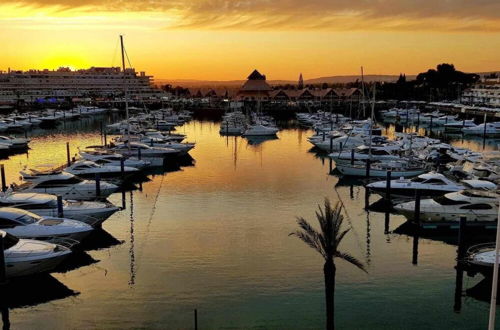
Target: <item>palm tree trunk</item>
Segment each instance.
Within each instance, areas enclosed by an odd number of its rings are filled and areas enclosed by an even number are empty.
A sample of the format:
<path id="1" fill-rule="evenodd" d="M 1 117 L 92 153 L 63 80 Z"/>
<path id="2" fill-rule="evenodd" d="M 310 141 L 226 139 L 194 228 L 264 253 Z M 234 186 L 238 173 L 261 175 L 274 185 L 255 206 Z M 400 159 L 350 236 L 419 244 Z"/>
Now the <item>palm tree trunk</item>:
<path id="1" fill-rule="evenodd" d="M 325 287 L 326 309 L 327 318 L 326 321 L 326 330 L 334 330 L 334 301 L 335 281 L 335 277 L 336 269 L 334 264 L 333 259 L 329 259 L 325 262 L 324 267 Z"/>

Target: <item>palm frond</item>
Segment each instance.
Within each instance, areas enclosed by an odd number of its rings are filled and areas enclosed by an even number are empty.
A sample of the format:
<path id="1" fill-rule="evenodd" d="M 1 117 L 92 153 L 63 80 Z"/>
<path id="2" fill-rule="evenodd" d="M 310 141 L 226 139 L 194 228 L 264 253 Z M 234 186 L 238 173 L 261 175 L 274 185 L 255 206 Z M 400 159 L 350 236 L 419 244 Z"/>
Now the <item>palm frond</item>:
<path id="1" fill-rule="evenodd" d="M 338 235 L 336 239 L 336 244 L 335 248 L 337 249 L 344 237 L 351 229 L 352 228 L 349 228 L 345 230 Z"/>
<path id="2" fill-rule="evenodd" d="M 304 242 L 314 249 L 319 253 L 326 259 L 326 253 L 323 247 L 321 234 L 315 229 L 303 218 L 297 218 L 297 222 L 302 231 L 299 230 L 290 234 L 292 236 L 296 236 Z"/>
<path id="3" fill-rule="evenodd" d="M 368 273 L 363 263 L 356 258 L 347 253 L 339 252 L 337 252 L 335 256 L 348 262 L 352 264 L 362 270 L 366 273 Z"/>
<path id="4" fill-rule="evenodd" d="M 296 236 L 310 247 L 317 251 L 319 253 L 324 257 L 322 258 L 327 258 L 320 244 L 312 237 L 304 232 L 300 231 L 296 231 L 289 234 L 289 236 Z"/>

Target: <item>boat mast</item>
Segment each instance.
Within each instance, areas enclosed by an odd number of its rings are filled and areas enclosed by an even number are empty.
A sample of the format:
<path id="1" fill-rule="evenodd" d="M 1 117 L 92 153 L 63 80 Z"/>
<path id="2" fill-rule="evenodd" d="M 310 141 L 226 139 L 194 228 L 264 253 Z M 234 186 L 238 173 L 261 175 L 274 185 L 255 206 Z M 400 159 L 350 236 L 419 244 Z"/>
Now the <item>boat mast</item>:
<path id="1" fill-rule="evenodd" d="M 361 74 L 362 82 L 361 86 L 362 92 L 362 97 L 361 102 L 363 114 L 363 119 L 365 116 L 365 102 L 364 104 L 365 98 L 364 80 L 364 70 L 362 65 L 361 67 Z"/>
<path id="2" fill-rule="evenodd" d="M 123 35 L 120 35 L 121 52 L 122 62 L 122 66 L 124 85 L 124 93 L 125 107 L 127 126 L 126 133 L 127 131 L 127 143 L 130 150 L 130 124 L 129 119 L 128 98 L 128 88 L 126 78 L 125 52 L 124 49 Z"/>
<path id="3" fill-rule="evenodd" d="M 374 82 L 373 87 L 373 99 L 371 103 L 371 111 L 370 122 L 369 143 L 369 154 L 368 158 L 370 162 L 371 161 L 371 157 L 372 141 L 373 130 L 374 120 L 374 110 L 375 106 L 376 88 L 376 82 Z"/>
<path id="4" fill-rule="evenodd" d="M 500 246 L 500 226 L 498 222 L 500 222 L 500 207 L 499 210 L 497 224 L 496 240 L 495 249 L 495 256 L 493 270 L 492 288 L 491 295 L 490 307 L 489 318 L 488 330 L 495 330 L 496 305 L 497 296 L 498 280 L 499 264 L 498 262 Z"/>

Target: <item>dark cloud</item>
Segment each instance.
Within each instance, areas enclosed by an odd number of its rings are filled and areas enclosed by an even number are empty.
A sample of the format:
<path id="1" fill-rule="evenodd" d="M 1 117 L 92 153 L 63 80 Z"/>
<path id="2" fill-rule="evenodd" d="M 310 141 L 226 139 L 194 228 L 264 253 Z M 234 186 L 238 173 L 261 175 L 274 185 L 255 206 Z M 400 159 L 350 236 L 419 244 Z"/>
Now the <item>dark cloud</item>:
<path id="1" fill-rule="evenodd" d="M 500 0 L 106 0 L 3 0 L 2 3 L 14 3 L 21 6 L 58 6 L 59 10 L 72 9 L 110 11 L 173 12 L 180 16 L 178 22 L 174 27 L 181 28 L 248 29 L 324 29 L 345 30 L 366 28 L 392 30 L 418 30 L 441 29 L 452 31 L 500 31 Z"/>

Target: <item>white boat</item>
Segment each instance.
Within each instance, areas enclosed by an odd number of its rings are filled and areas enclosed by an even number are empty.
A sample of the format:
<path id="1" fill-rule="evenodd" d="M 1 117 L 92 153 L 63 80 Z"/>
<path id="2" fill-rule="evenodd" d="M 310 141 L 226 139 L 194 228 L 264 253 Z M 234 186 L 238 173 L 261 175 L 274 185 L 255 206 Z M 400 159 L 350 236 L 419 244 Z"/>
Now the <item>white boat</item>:
<path id="1" fill-rule="evenodd" d="M 326 151 L 331 151 L 349 150 L 360 146 L 365 144 L 365 140 L 357 135 L 350 136 L 345 134 L 338 136 L 333 136 L 330 143 L 330 138 L 326 137 L 325 139 L 311 139 L 310 142 L 320 149 Z"/>
<path id="2" fill-rule="evenodd" d="M 401 151 L 401 145 L 372 146 L 371 148 L 365 145 L 355 147 L 354 152 L 349 150 L 336 153 L 332 153 L 328 155 L 332 159 L 337 161 L 342 160 L 351 160 L 352 157 L 354 161 L 371 159 L 375 161 L 380 160 L 396 160 L 401 158 L 401 156 L 395 153 Z"/>
<path id="3" fill-rule="evenodd" d="M 0 144 L 6 145 L 11 149 L 16 150 L 20 150 L 27 149 L 28 147 L 29 140 L 28 139 L 20 138 L 15 138 L 7 136 L 0 136 Z"/>
<path id="4" fill-rule="evenodd" d="M 22 209 L 5 207 L 0 209 L 0 229 L 10 234 L 20 238 L 43 240 L 51 240 L 59 238 L 68 238 L 80 242 L 91 233 L 93 227 L 83 222 L 77 220 L 53 217 L 44 217 Z"/>
<path id="5" fill-rule="evenodd" d="M 18 186 L 14 185 L 14 190 L 19 190 L 25 192 L 47 193 L 61 196 L 65 199 L 87 200 L 102 199 L 106 198 L 118 189 L 116 185 L 103 181 L 100 182 L 100 193 L 98 196 L 96 182 L 89 180 L 84 180 L 69 173 L 63 172 L 47 174 L 34 175 L 21 172 L 24 179 L 28 181 Z"/>
<path id="6" fill-rule="evenodd" d="M 60 245 L 36 240 L 20 239 L 1 230 L 0 235 L 3 237 L 5 262 L 6 266 L 6 277 L 10 278 L 33 275 L 52 271 L 71 254 L 70 248 Z"/>
<path id="7" fill-rule="evenodd" d="M 487 123 L 485 124 L 483 123 L 473 127 L 464 128 L 462 131 L 465 135 L 481 135 L 485 134 L 487 137 L 498 136 L 500 135 L 500 122 L 495 122 L 491 123 Z M 485 127 L 486 124 L 486 129 Z"/>
<path id="8" fill-rule="evenodd" d="M 370 166 L 369 177 L 386 177 L 388 171 L 391 171 L 392 175 L 399 177 L 410 177 L 419 175 L 427 171 L 425 167 L 421 163 L 412 161 L 398 161 L 393 160 L 376 163 L 372 163 Z M 356 176 L 363 177 L 367 175 L 366 164 L 362 163 L 362 164 L 357 163 L 353 164 L 349 162 L 336 162 L 336 169 L 342 174 L 348 176 Z"/>
<path id="9" fill-rule="evenodd" d="M 133 142 L 128 143 L 121 143 L 110 149 L 114 152 L 121 154 L 125 156 L 130 156 L 139 157 L 139 152 L 141 157 L 148 158 L 158 158 L 156 157 L 165 158 L 171 156 L 175 156 L 179 154 L 180 151 L 169 148 L 151 147 L 143 143 Z"/>
<path id="10" fill-rule="evenodd" d="M 390 181 L 390 192 L 391 196 L 414 197 L 417 190 L 420 191 L 421 196 L 438 196 L 446 194 L 446 193 L 459 191 L 465 189 L 473 189 L 494 190 L 497 186 L 492 182 L 481 180 L 463 180 L 460 184 L 454 181 L 442 174 L 434 172 L 429 172 L 410 179 L 400 178 Z M 385 197 L 387 192 L 387 180 L 370 183 L 365 187 Z"/>
<path id="11" fill-rule="evenodd" d="M 133 167 L 123 166 L 123 173 L 121 166 L 109 165 L 99 165 L 92 161 L 82 160 L 83 161 L 78 161 L 65 168 L 64 171 L 75 175 L 84 178 L 94 178 L 97 174 L 102 178 L 112 178 L 124 176 L 127 177 L 141 173 L 137 168 Z"/>
<path id="12" fill-rule="evenodd" d="M 56 196 L 48 194 L 36 193 L 24 193 L 8 192 L 0 196 L 0 207 L 12 207 L 24 209 L 44 217 L 57 217 L 59 214 Z M 78 220 L 94 226 L 100 225 L 113 214 L 119 210 L 119 208 L 108 202 L 88 201 L 62 200 L 63 212 L 63 217 Z"/>
<path id="13" fill-rule="evenodd" d="M 122 158 L 124 163 L 124 166 L 137 168 L 138 169 L 142 169 L 150 166 L 150 162 L 133 157 L 124 157 L 123 155 L 114 153 L 109 153 L 105 151 L 100 151 L 96 150 L 92 151 L 88 150 L 86 151 L 81 151 L 80 154 L 84 159 L 89 160 L 101 165 L 121 166 Z"/>
<path id="14" fill-rule="evenodd" d="M 275 127 L 271 127 L 265 126 L 261 124 L 255 124 L 257 125 L 252 125 L 246 130 L 245 131 L 243 135 L 246 136 L 272 136 L 276 135 L 279 130 Z"/>
<path id="15" fill-rule="evenodd" d="M 434 222 L 443 221 L 458 222 L 461 217 L 465 217 L 469 222 L 476 221 L 487 221 L 496 222 L 498 215 L 498 194 L 491 192 L 476 190 L 463 190 L 463 191 L 448 193 L 443 196 L 437 197 L 433 199 L 427 199 L 421 200 L 420 207 L 420 219 L 423 221 Z M 394 209 L 398 212 L 406 216 L 410 220 L 414 219 L 415 209 L 415 201 L 395 205 Z"/>
<path id="16" fill-rule="evenodd" d="M 446 132 L 461 132 L 463 128 L 468 128 L 477 126 L 474 122 L 473 120 L 462 120 L 464 121 L 456 120 L 458 121 L 454 121 L 444 124 L 444 128 Z"/>

